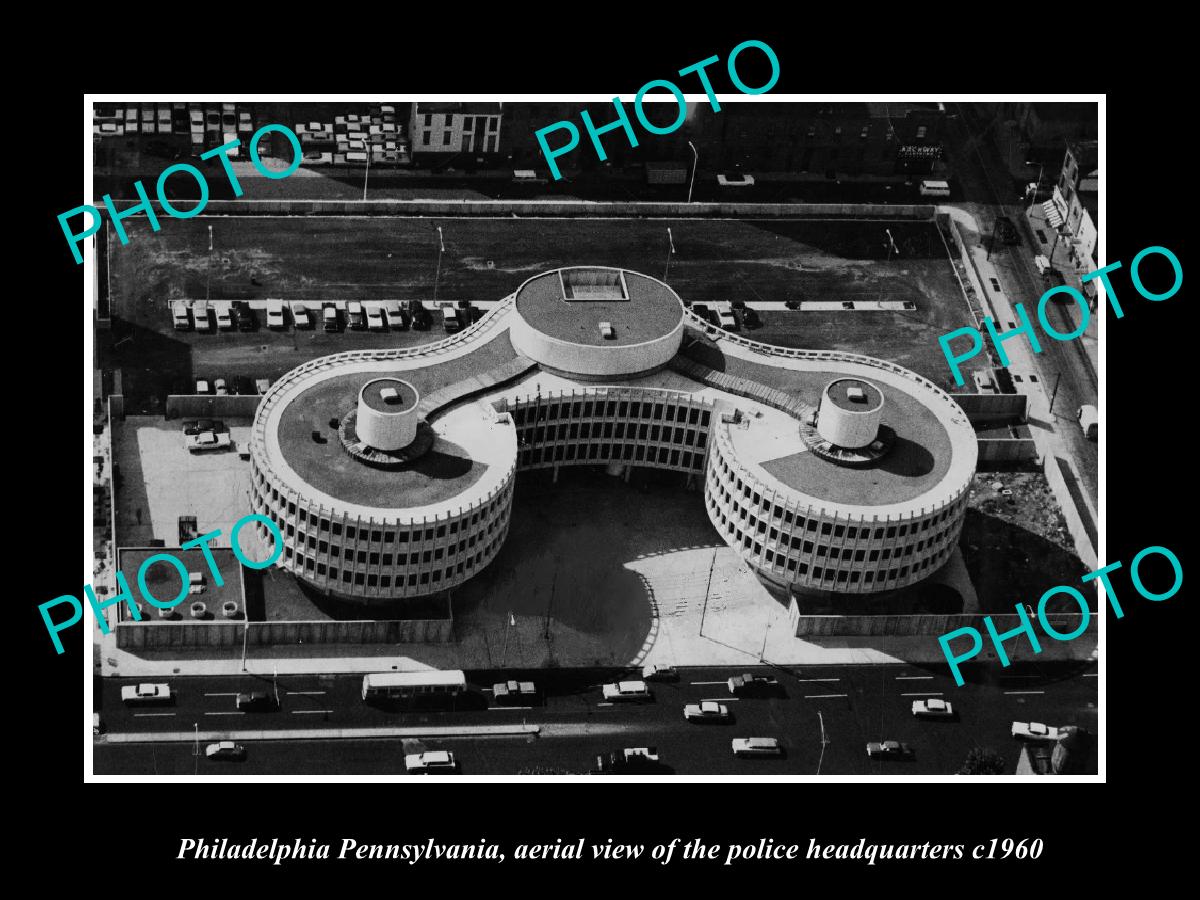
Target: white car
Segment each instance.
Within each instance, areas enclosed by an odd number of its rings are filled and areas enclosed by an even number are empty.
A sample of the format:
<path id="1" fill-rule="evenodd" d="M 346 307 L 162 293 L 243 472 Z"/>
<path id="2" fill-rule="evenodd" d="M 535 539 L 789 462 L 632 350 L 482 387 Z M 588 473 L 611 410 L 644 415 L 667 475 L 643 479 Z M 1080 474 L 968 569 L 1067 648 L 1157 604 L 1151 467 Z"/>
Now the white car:
<path id="1" fill-rule="evenodd" d="M 1048 726 L 1041 723 L 1031 722 L 1027 723 L 1014 721 L 1011 730 L 1012 736 L 1017 739 L 1035 741 L 1058 741 L 1061 736 L 1059 728 Z"/>
<path id="2" fill-rule="evenodd" d="M 652 694 L 643 680 L 631 680 L 605 684 L 602 689 L 603 696 L 606 701 L 629 701 L 638 702 L 652 699 Z"/>
<path id="3" fill-rule="evenodd" d="M 365 306 L 367 328 L 371 331 L 385 331 L 386 327 L 382 308 L 378 306 Z"/>
<path id="4" fill-rule="evenodd" d="M 954 714 L 952 704 L 939 698 L 929 698 L 912 702 L 912 714 L 917 717 L 952 718 Z"/>
<path id="5" fill-rule="evenodd" d="M 185 445 L 189 452 L 197 453 L 221 450 L 231 446 L 231 436 L 226 432 L 217 433 L 210 431 L 185 436 Z"/>
<path id="6" fill-rule="evenodd" d="M 182 302 L 177 302 L 172 304 L 172 310 L 173 326 L 175 330 L 188 330 L 191 326 L 189 311 L 187 304 Z"/>
<path id="7" fill-rule="evenodd" d="M 407 326 L 407 321 L 405 316 L 398 301 L 393 300 L 385 303 L 383 308 L 389 328 L 393 330 L 404 330 Z"/>
<path id="8" fill-rule="evenodd" d="M 454 772 L 457 768 L 457 763 L 453 753 L 449 751 L 427 751 L 419 754 L 406 754 L 405 759 L 406 771 L 424 774 L 444 772 Z"/>
<path id="9" fill-rule="evenodd" d="M 309 312 L 305 306 L 299 303 L 292 304 L 292 313 L 294 324 L 297 329 L 307 329 L 313 327 L 313 322 Z"/>
<path id="10" fill-rule="evenodd" d="M 697 704 L 689 704 L 684 707 L 684 716 L 686 720 L 700 722 L 724 722 L 730 718 L 729 710 L 727 706 L 716 701 L 707 700 Z"/>
<path id="11" fill-rule="evenodd" d="M 773 757 L 779 757 L 784 755 L 783 746 L 777 738 L 763 737 L 752 737 L 750 738 L 740 738 L 732 740 L 732 749 L 735 757 L 752 757 L 756 756 Z"/>
<path id="12" fill-rule="evenodd" d="M 214 380 L 213 385 L 215 395 L 220 396 L 226 396 L 229 392 L 226 380 L 222 378 L 218 378 Z"/>
<path id="13" fill-rule="evenodd" d="M 679 675 L 675 667 L 666 665 L 647 665 L 643 667 L 642 674 L 643 681 L 673 681 L 678 680 Z"/>
<path id="14" fill-rule="evenodd" d="M 231 308 L 227 302 L 214 307 L 216 315 L 216 321 L 218 329 L 223 330 L 231 330 L 235 327 L 231 312 Z"/>
<path id="15" fill-rule="evenodd" d="M 245 747 L 232 741 L 222 741 L 206 745 L 205 756 L 211 759 L 225 759 L 240 760 L 245 758 L 246 754 Z"/>
<path id="16" fill-rule="evenodd" d="M 269 329 L 283 329 L 285 326 L 284 305 L 282 300 L 267 300 L 267 325 Z"/>
<path id="17" fill-rule="evenodd" d="M 171 693 L 169 685 L 164 683 L 144 683 L 140 684 L 123 686 L 121 690 L 121 698 L 124 703 L 129 704 L 152 703 L 165 703 L 170 701 Z"/>

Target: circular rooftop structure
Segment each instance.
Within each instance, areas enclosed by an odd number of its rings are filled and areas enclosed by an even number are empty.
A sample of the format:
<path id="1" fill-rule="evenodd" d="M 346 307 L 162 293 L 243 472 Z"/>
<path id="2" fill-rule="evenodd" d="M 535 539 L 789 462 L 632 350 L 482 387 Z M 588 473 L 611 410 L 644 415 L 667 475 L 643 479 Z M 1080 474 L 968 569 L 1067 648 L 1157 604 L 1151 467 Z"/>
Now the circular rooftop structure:
<path id="1" fill-rule="evenodd" d="M 884 395 L 877 386 L 862 378 L 839 378 L 830 382 L 823 391 L 816 426 L 821 438 L 838 448 L 856 449 L 866 447 L 876 441 L 880 428 L 884 403 Z"/>
<path id="2" fill-rule="evenodd" d="M 416 436 L 418 421 L 416 410 L 419 394 L 409 382 L 393 377 L 382 377 L 369 380 L 363 386 L 359 394 L 356 419 L 354 427 L 359 440 L 368 447 L 389 452 L 400 450 L 412 444 Z"/>
<path id="3" fill-rule="evenodd" d="M 515 316 L 511 328 L 512 344 L 520 353 L 557 372 L 588 377 L 631 377 L 649 372 L 666 364 L 678 352 L 684 332 L 684 307 L 679 297 L 664 282 L 625 269 L 591 266 L 562 268 L 533 277 L 520 286 L 515 295 Z"/>

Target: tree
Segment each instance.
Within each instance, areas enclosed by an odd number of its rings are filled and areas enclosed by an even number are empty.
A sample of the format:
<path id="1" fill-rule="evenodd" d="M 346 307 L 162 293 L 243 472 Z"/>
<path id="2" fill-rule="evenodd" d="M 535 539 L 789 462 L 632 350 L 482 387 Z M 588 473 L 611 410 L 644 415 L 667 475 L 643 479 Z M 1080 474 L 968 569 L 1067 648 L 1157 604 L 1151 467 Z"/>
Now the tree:
<path id="1" fill-rule="evenodd" d="M 990 748 L 975 747 L 969 753 L 961 768 L 957 774 L 964 775 L 997 775 L 1004 774 L 1005 764 L 1003 759 L 997 752 Z"/>

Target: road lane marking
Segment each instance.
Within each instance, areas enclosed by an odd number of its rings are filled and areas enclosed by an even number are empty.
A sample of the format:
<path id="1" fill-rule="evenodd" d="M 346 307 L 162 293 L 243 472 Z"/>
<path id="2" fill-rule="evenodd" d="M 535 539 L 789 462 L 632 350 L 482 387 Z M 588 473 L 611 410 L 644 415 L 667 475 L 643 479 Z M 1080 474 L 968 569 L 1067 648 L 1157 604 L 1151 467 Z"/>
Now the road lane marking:
<path id="1" fill-rule="evenodd" d="M 924 675 L 922 676 L 896 676 L 896 680 L 932 680 L 935 676 Z"/>
<path id="2" fill-rule="evenodd" d="M 943 696 L 943 692 L 927 692 L 903 693 L 899 696 Z"/>
<path id="3" fill-rule="evenodd" d="M 690 682 L 690 685 L 697 686 L 724 684 L 728 682 L 724 680 L 719 681 L 712 681 Z"/>
<path id="4" fill-rule="evenodd" d="M 151 717 L 176 716 L 175 712 L 144 712 L 140 713 L 134 713 L 134 717 Z"/>
<path id="5" fill-rule="evenodd" d="M 838 698 L 847 697 L 847 694 L 827 694 L 823 695 L 806 695 L 804 699 L 815 699 L 834 698 Z"/>
<path id="6" fill-rule="evenodd" d="M 209 697 L 219 697 L 238 696 L 237 692 L 219 693 L 209 693 L 205 692 L 204 696 Z"/>
<path id="7" fill-rule="evenodd" d="M 837 682 L 841 680 L 840 678 L 812 678 L 808 679 L 795 679 L 799 682 Z"/>
<path id="8" fill-rule="evenodd" d="M 1098 673 L 1085 673 L 1081 676 L 1084 677 L 1098 677 Z"/>
<path id="9" fill-rule="evenodd" d="M 1007 695 L 1040 695 L 1045 693 L 1045 691 L 1037 690 L 1032 691 L 1005 691 L 1004 693 Z"/>
<path id="10" fill-rule="evenodd" d="M 743 698 L 738 697 L 734 697 L 711 698 L 702 698 L 700 702 L 718 702 L 716 703 L 738 701 Z"/>
<path id="11" fill-rule="evenodd" d="M 246 715 L 245 711 L 206 711 L 203 715 L 210 716 Z"/>
<path id="12" fill-rule="evenodd" d="M 323 695 L 327 693 L 326 691 L 286 691 L 287 694 L 293 695 L 310 696 Z"/>
<path id="13" fill-rule="evenodd" d="M 515 706 L 511 707 L 489 707 L 487 711 L 498 711 L 521 710 L 530 710 L 535 707 L 530 706 Z"/>
<path id="14" fill-rule="evenodd" d="M 291 714 L 328 714 L 334 711 L 330 709 L 326 709 L 322 710 L 290 710 Z"/>

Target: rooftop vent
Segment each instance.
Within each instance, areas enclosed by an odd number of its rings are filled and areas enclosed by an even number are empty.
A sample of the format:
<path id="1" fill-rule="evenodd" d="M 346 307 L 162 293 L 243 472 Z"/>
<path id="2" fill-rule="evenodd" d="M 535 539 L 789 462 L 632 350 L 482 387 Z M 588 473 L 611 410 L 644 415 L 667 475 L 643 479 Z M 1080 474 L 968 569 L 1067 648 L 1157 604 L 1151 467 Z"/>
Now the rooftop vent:
<path id="1" fill-rule="evenodd" d="M 599 328 L 601 333 L 604 338 L 610 340 L 615 338 L 615 332 L 610 322 L 599 322 Z"/>
<path id="2" fill-rule="evenodd" d="M 380 396 L 384 403 L 391 405 L 396 405 L 400 403 L 402 398 L 397 390 L 391 387 L 385 387 L 380 390 Z"/>
<path id="3" fill-rule="evenodd" d="M 847 396 L 850 401 L 858 403 L 865 403 L 867 399 L 865 391 L 860 387 L 849 387 L 847 390 Z"/>

